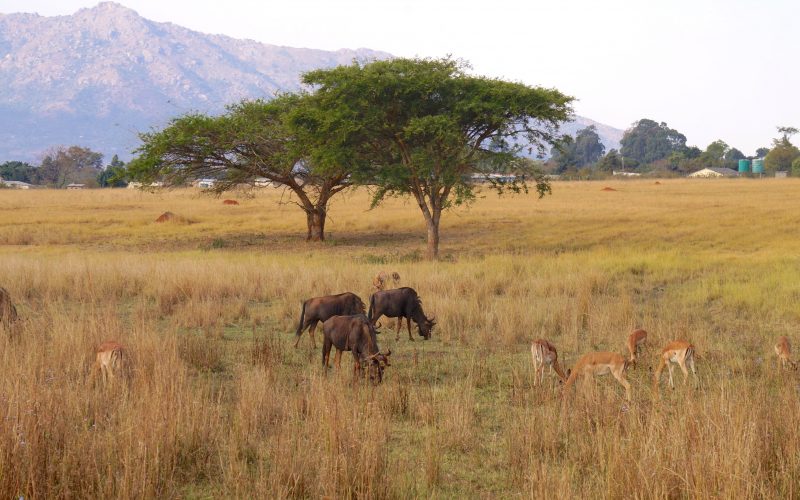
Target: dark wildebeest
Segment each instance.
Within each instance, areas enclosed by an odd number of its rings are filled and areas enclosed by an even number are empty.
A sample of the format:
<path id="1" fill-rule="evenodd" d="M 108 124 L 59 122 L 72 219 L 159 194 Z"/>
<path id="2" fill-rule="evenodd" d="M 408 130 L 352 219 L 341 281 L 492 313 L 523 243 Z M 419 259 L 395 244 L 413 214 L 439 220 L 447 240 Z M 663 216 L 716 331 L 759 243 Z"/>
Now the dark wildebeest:
<path id="1" fill-rule="evenodd" d="M 364 314 L 335 316 L 326 320 L 323 324 L 324 343 L 322 353 L 322 359 L 323 367 L 328 370 L 330 350 L 334 345 L 337 349 L 334 362 L 339 368 L 342 351 L 352 351 L 354 359 L 354 379 L 358 377 L 360 371 L 366 367 L 370 379 L 374 384 L 381 383 L 384 366 L 390 366 L 389 360 L 390 350 L 385 353 L 380 353 L 377 342 L 377 332 L 374 326 Z"/>
<path id="2" fill-rule="evenodd" d="M 18 317 L 16 308 L 11 299 L 9 292 L 4 288 L 0 286 L 0 324 L 5 325 L 9 328 L 17 321 Z"/>
<path id="3" fill-rule="evenodd" d="M 398 340 L 403 317 L 407 322 L 409 339 L 413 341 L 410 321 L 413 320 L 417 325 L 420 335 L 426 339 L 430 338 L 432 329 L 435 324 L 435 317 L 427 318 L 422 308 L 421 301 L 416 291 L 408 286 L 396 289 L 377 291 L 371 296 L 368 316 L 374 325 L 384 315 L 390 318 L 398 318 L 396 340 Z"/>
<path id="4" fill-rule="evenodd" d="M 297 337 L 295 347 L 298 346 L 302 333 L 306 328 L 311 327 L 309 331 L 313 348 L 316 348 L 314 333 L 318 322 L 323 322 L 334 316 L 341 315 L 365 314 L 365 305 L 361 299 L 353 293 L 346 292 L 341 294 L 311 298 L 307 300 L 303 303 L 300 321 L 296 333 Z"/>

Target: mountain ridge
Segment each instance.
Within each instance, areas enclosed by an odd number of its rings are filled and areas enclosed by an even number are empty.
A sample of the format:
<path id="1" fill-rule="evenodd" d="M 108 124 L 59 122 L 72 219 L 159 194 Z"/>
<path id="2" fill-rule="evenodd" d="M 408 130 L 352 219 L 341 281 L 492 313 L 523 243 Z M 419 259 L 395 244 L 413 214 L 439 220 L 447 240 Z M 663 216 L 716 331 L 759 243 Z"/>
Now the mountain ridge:
<path id="1" fill-rule="evenodd" d="M 113 2 L 103 2 L 94 7 L 81 9 L 71 15 L 47 17 L 28 13 L 0 14 L 0 162 L 11 160 L 36 161 L 50 146 L 79 144 L 103 153 L 108 157 L 115 154 L 127 159 L 138 144 L 138 133 L 162 127 L 173 117 L 189 112 L 220 113 L 229 104 L 245 99 L 269 98 L 277 92 L 300 90 L 299 76 L 306 71 L 364 60 L 392 58 L 390 53 L 363 48 L 331 51 L 274 45 L 217 34 L 205 34 L 171 23 L 160 23 L 142 17 L 132 9 Z M 615 142 L 613 127 L 597 124 L 612 130 L 612 134 L 600 134 L 604 141 Z M 576 117 L 575 124 L 588 119 Z"/>

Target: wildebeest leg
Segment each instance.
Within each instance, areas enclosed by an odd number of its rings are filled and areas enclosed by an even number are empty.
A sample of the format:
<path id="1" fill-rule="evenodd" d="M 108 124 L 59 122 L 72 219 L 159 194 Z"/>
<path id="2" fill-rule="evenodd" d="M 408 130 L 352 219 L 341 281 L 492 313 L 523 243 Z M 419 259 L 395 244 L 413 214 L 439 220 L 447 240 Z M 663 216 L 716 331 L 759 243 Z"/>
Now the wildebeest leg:
<path id="1" fill-rule="evenodd" d="M 361 367 L 358 354 L 356 352 L 354 348 L 353 352 L 354 360 L 354 365 L 353 380 L 355 384 L 358 380 L 358 376 L 360 372 L 361 368 Z"/>
<path id="2" fill-rule="evenodd" d="M 311 322 L 310 318 L 306 317 L 303 321 L 302 327 L 300 328 L 299 333 L 297 336 L 296 341 L 294 347 L 297 348 L 301 339 L 303 333 L 308 327 Z"/>
<path id="3" fill-rule="evenodd" d="M 337 369 L 337 371 L 340 367 L 341 358 L 342 354 L 343 351 L 337 349 L 337 350 L 335 354 L 334 362 Z"/>
<path id="4" fill-rule="evenodd" d="M 414 341 L 414 339 L 412 335 L 411 322 L 410 316 L 408 316 L 404 319 L 406 319 L 407 327 L 408 328 L 409 340 Z"/>
<path id="5" fill-rule="evenodd" d="M 316 349 L 316 346 L 314 334 L 318 323 L 318 320 L 314 320 L 311 324 L 311 329 L 310 327 L 309 333 L 311 340 L 313 349 Z"/>
<path id="6" fill-rule="evenodd" d="M 323 342 L 322 357 L 322 361 L 326 374 L 329 363 L 329 356 L 332 345 L 332 341 L 326 337 Z"/>
<path id="7" fill-rule="evenodd" d="M 399 334 L 402 327 L 402 316 L 400 316 L 399 318 L 398 316 L 396 327 L 396 341 L 399 341 Z"/>

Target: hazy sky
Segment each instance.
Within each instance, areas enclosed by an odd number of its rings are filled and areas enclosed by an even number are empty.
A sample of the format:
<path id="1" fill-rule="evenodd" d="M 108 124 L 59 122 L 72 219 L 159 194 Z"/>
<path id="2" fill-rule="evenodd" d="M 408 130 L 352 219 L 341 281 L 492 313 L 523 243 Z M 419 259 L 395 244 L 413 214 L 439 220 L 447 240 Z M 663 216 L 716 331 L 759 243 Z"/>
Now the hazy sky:
<path id="1" fill-rule="evenodd" d="M 687 136 L 688 143 L 702 148 L 718 138 L 750 155 L 777 135 L 776 125 L 800 125 L 800 40 L 797 29 L 800 18 L 800 0 L 669 0 L 656 2 L 644 0 L 599 0 L 477 2 L 442 0 L 283 0 L 279 1 L 231 0 L 208 2 L 193 0 L 120 0 L 122 4 L 155 21 L 171 22 L 199 31 L 252 39 L 271 44 L 327 49 L 368 47 L 401 56 L 443 56 L 449 54 L 471 61 L 475 73 L 556 88 L 577 98 L 576 113 L 622 129 L 642 117 L 664 121 Z M 42 15 L 65 15 L 98 2 L 90 0 L 0 0 L 0 12 L 37 12 Z"/>

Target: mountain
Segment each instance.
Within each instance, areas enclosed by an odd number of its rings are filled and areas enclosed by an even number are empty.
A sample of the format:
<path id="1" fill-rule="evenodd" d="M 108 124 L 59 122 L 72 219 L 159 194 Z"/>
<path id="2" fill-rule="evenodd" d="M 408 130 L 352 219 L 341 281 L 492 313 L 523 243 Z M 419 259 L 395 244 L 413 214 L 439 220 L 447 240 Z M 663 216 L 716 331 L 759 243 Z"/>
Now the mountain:
<path id="1" fill-rule="evenodd" d="M 589 126 L 594 125 L 596 129 L 601 141 L 604 145 L 607 153 L 611 149 L 620 149 L 620 142 L 624 134 L 624 130 L 618 129 L 581 116 L 576 116 L 574 120 L 561 126 L 561 133 L 570 135 L 575 137 L 578 131 Z"/>
<path id="2" fill-rule="evenodd" d="M 312 69 L 350 63 L 354 60 L 389 58 L 391 54 L 365 49 L 329 51 L 284 47 L 196 32 L 168 23 L 158 23 L 143 18 L 134 11 L 115 3 L 106 2 L 89 9 L 83 9 L 70 16 L 44 17 L 33 14 L 0 15 L 0 162 L 10 159 L 35 159 L 38 153 L 52 145 L 80 144 L 110 155 L 116 153 L 127 157 L 137 142 L 137 132 L 164 125 L 172 117 L 189 111 L 218 112 L 227 104 L 246 98 L 271 97 L 276 91 L 299 89 L 299 74 Z"/>
<path id="3" fill-rule="evenodd" d="M 132 10 L 113 2 L 105 2 L 69 16 L 44 17 L 34 14 L 0 14 L 0 163 L 9 160 L 37 161 L 47 148 L 58 145 L 80 145 L 102 152 L 108 157 L 115 154 L 126 160 L 138 143 L 137 133 L 164 126 L 173 117 L 191 111 L 218 113 L 228 104 L 247 98 L 269 98 L 279 91 L 290 91 L 299 89 L 299 75 L 308 70 L 351 63 L 353 59 L 364 60 L 391 58 L 391 54 L 367 49 L 329 51 L 285 47 L 197 32 L 169 23 L 158 23 L 145 19 Z M 602 138 L 618 142 L 621 131 L 597 124 Z M 578 117 L 577 126 L 591 121 Z"/>

